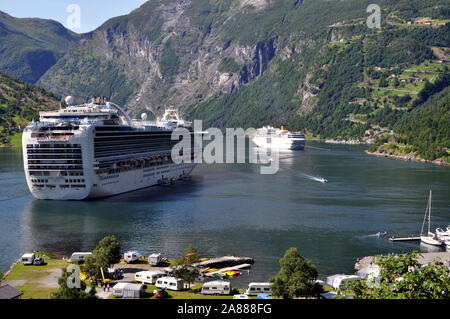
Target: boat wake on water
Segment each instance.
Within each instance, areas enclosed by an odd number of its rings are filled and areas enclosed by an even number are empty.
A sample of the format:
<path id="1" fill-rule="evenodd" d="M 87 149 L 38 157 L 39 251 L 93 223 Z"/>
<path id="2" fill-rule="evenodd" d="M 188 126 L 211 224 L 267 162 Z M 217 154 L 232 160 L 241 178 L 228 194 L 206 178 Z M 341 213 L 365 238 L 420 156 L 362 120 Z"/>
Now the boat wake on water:
<path id="1" fill-rule="evenodd" d="M 319 176 L 319 177 L 314 176 L 306 174 L 306 173 L 297 172 L 291 169 L 285 168 L 283 169 L 291 172 L 296 176 L 302 178 L 306 178 L 315 181 L 323 183 L 327 183 L 328 181 L 328 180 L 324 178 Z"/>
<path id="2" fill-rule="evenodd" d="M 327 183 L 328 181 L 328 180 L 322 177 L 317 177 L 303 173 L 300 173 L 301 176 L 305 177 L 314 181 L 317 181 L 323 183 Z"/>
<path id="3" fill-rule="evenodd" d="M 386 231 L 382 232 L 379 232 L 374 234 L 364 235 L 359 238 L 362 238 L 376 237 L 379 238 L 386 237 L 387 233 Z"/>

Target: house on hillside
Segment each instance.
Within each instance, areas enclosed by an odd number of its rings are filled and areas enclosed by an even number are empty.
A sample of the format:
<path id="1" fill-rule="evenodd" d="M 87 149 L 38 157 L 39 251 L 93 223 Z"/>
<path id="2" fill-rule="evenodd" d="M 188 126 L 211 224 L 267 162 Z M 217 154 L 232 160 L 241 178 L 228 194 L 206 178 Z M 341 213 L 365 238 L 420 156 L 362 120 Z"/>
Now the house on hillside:
<path id="1" fill-rule="evenodd" d="M 428 18 L 421 18 L 423 19 L 419 19 L 414 22 L 414 24 L 419 25 L 432 25 L 432 20 Z"/>

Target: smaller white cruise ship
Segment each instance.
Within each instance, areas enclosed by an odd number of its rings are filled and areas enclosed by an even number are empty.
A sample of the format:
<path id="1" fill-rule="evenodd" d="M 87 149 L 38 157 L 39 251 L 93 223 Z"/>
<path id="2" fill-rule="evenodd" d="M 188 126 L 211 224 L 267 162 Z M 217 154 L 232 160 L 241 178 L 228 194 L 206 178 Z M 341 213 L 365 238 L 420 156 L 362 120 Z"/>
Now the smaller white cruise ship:
<path id="1" fill-rule="evenodd" d="M 303 150 L 305 146 L 306 140 L 304 134 L 297 132 L 289 132 L 286 128 L 286 126 L 281 126 L 281 130 L 276 128 L 268 126 L 257 129 L 256 133 L 252 140 L 258 147 L 265 148 L 287 149 L 294 150 Z"/>

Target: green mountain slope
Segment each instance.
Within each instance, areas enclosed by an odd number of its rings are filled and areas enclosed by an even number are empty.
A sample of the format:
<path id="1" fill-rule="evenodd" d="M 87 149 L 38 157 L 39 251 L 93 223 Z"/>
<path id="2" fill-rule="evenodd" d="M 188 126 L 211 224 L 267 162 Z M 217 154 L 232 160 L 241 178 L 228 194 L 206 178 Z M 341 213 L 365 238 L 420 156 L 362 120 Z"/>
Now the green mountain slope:
<path id="1" fill-rule="evenodd" d="M 38 84 L 60 95 L 74 95 L 81 101 L 92 95 L 105 95 L 135 114 L 147 109 L 158 116 L 166 106 L 178 106 L 189 119 L 204 119 L 204 126 L 233 127 L 251 127 L 286 124 L 292 129 L 301 130 L 321 138 L 373 140 L 391 131 L 402 118 L 446 87 L 433 91 L 427 90 L 447 72 L 445 63 L 439 63 L 440 59 L 450 59 L 450 4 L 444 0 L 382 0 L 377 3 L 381 9 L 381 29 L 371 29 L 366 26 L 368 0 L 327 1 L 291 0 L 276 1 L 262 0 L 198 0 L 194 1 L 150 0 L 130 14 L 112 19 L 93 32 L 83 35 L 81 40 L 41 77 Z M 423 18 L 429 19 L 433 25 L 418 25 L 413 22 Z"/>
<path id="2" fill-rule="evenodd" d="M 411 112 L 407 113 L 396 123 L 395 134 L 391 136 L 384 136 L 379 139 L 376 144 L 371 146 L 370 151 L 382 154 L 409 157 L 414 157 L 431 161 L 442 161 L 450 165 L 450 87 L 447 87 L 440 92 L 433 95 L 423 104 L 419 106 Z"/>
<path id="3" fill-rule="evenodd" d="M 21 131 L 25 125 L 29 123 L 32 119 L 38 120 L 40 111 L 57 109 L 59 106 L 59 98 L 43 89 L 0 73 L 0 146 L 11 145 L 21 145 Z"/>
<path id="4" fill-rule="evenodd" d="M 0 71 L 28 82 L 35 83 L 49 68 L 55 64 L 58 59 L 64 55 L 70 45 L 74 42 L 78 40 L 79 36 L 66 29 L 59 23 L 51 20 L 37 19 L 21 19 L 12 17 L 7 14 L 0 11 Z"/>

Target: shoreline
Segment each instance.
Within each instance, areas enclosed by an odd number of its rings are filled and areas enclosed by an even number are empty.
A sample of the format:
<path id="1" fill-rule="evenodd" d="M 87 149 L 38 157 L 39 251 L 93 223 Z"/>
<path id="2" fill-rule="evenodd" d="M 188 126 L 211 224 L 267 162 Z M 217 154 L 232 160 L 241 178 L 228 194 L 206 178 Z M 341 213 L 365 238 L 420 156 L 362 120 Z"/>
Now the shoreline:
<path id="1" fill-rule="evenodd" d="M 427 160 L 409 155 L 396 155 L 383 153 L 375 152 L 369 152 L 370 151 L 366 150 L 363 152 L 369 155 L 380 157 L 389 158 L 407 161 L 412 161 L 417 162 L 428 163 L 445 167 L 450 167 L 450 163 L 446 162 L 442 160 L 436 160 L 430 161 L 432 160 Z"/>
<path id="2" fill-rule="evenodd" d="M 320 140 L 327 144 L 337 144 L 354 145 L 359 145 L 363 144 L 365 145 L 369 144 L 363 141 L 357 140 L 341 140 L 327 139 L 323 139 L 325 140 Z"/>

